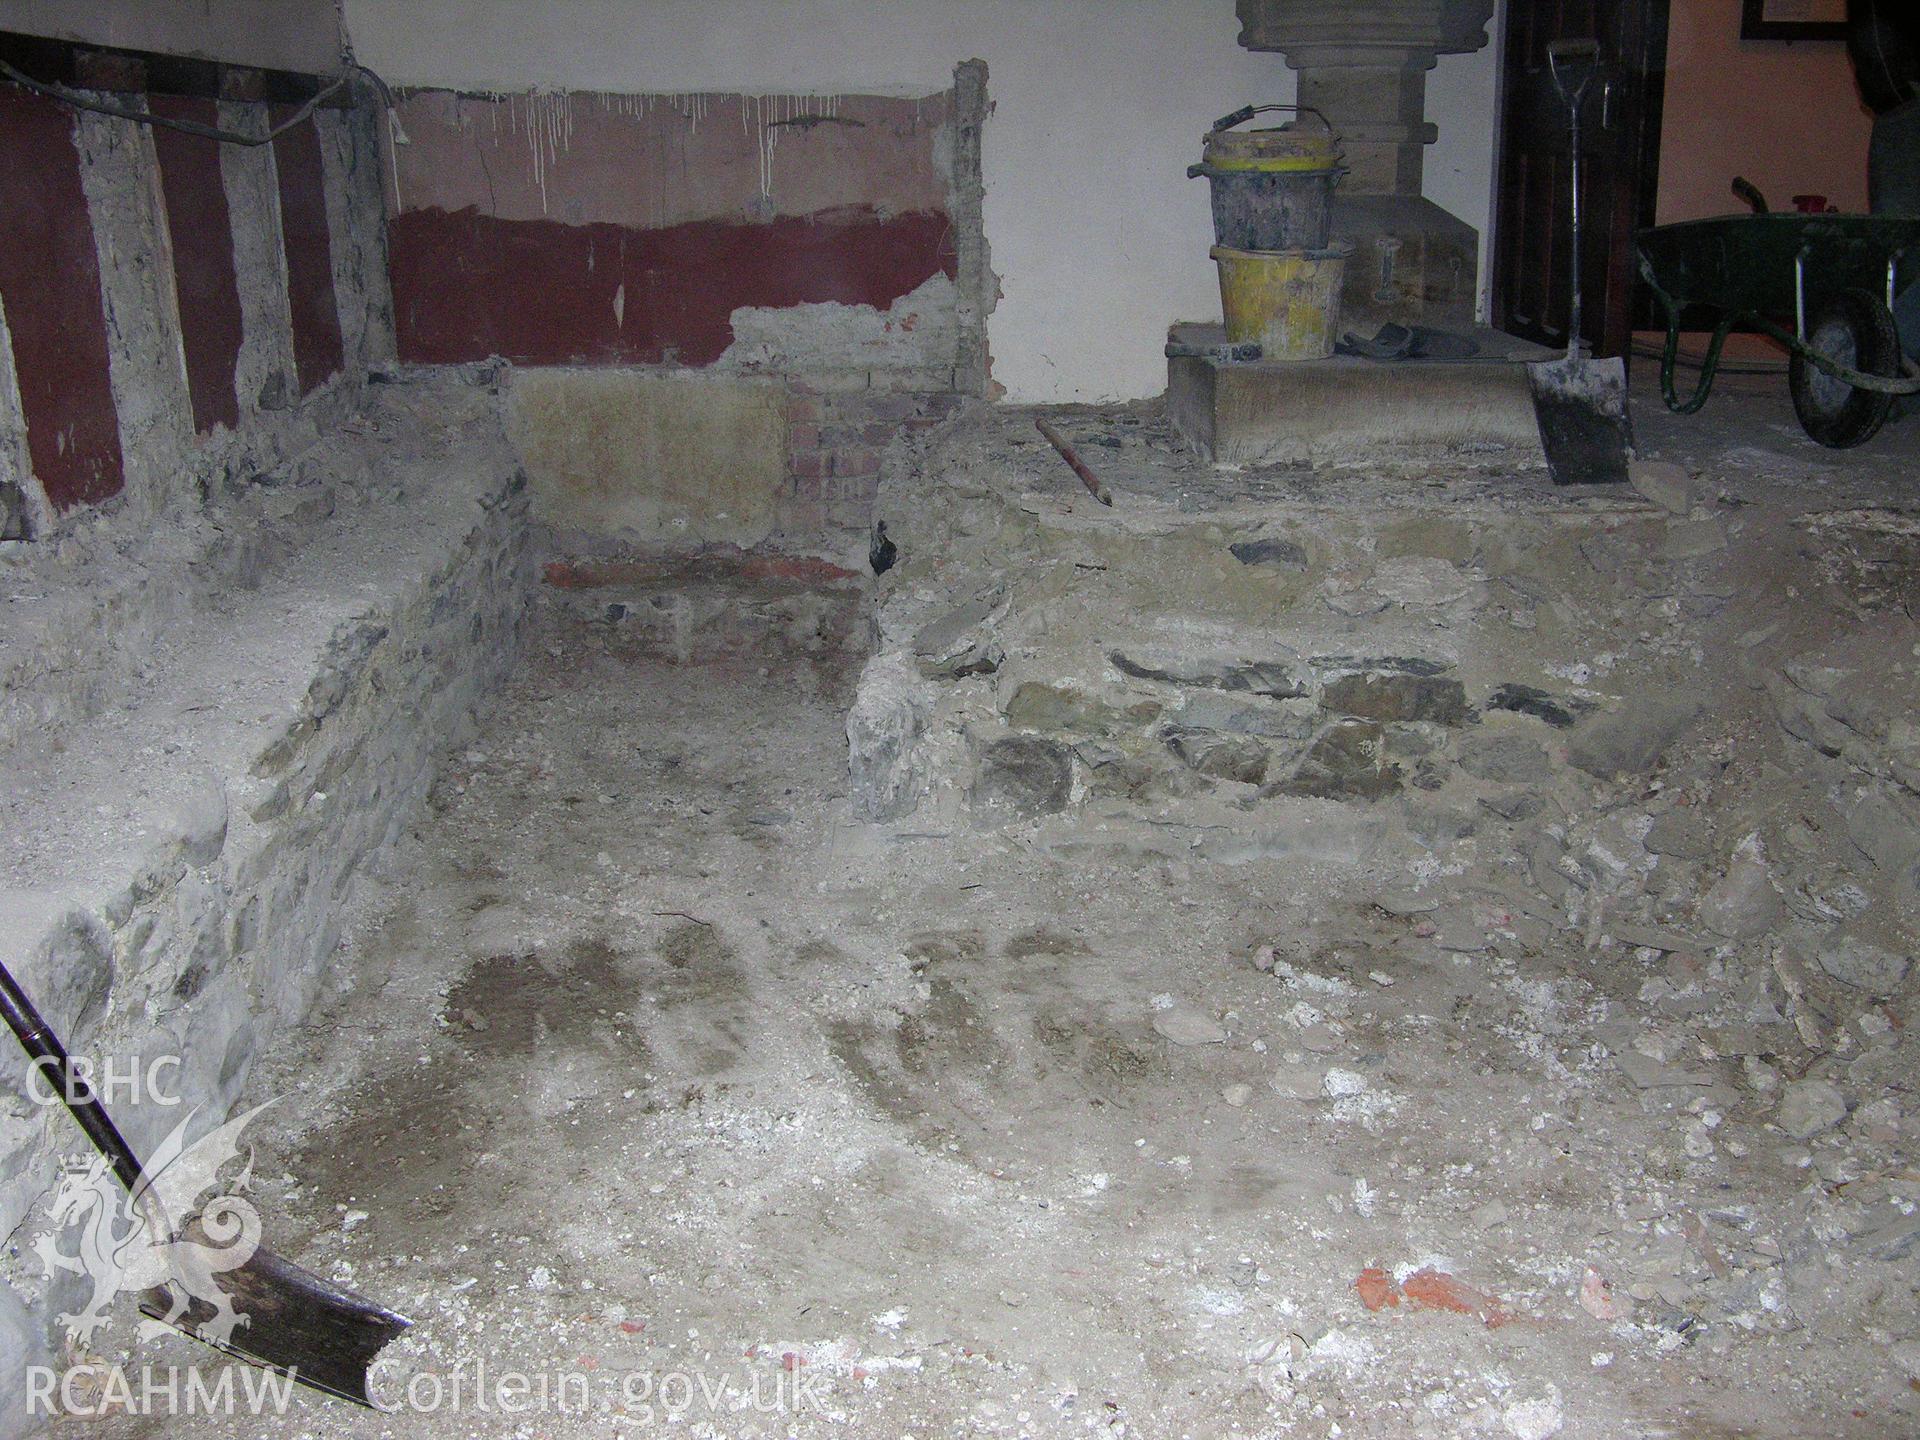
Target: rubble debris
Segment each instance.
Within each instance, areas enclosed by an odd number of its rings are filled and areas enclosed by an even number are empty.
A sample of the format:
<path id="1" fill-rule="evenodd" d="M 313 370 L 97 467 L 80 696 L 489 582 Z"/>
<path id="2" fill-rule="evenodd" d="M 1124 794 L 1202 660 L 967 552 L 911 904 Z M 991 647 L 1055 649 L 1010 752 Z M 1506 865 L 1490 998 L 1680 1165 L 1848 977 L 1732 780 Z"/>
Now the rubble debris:
<path id="1" fill-rule="evenodd" d="M 1821 1079 L 1802 1079 L 1787 1085 L 1782 1093 L 1775 1119 L 1782 1129 L 1794 1139 L 1804 1141 L 1831 1129 L 1847 1117 L 1848 1107 L 1845 1097 L 1835 1085 Z"/>
<path id="2" fill-rule="evenodd" d="M 1704 492 L 1681 465 L 1666 461 L 1637 459 L 1629 463 L 1628 476 L 1632 488 L 1648 500 L 1675 515 L 1686 516 L 1702 501 Z"/>
<path id="3" fill-rule="evenodd" d="M 1718 934 L 1733 939 L 1752 939 L 1772 929 L 1783 911 L 1783 903 L 1773 884 L 1771 871 L 1759 834 L 1750 832 L 1737 843 L 1724 874 L 1709 888 L 1699 903 L 1700 922 Z"/>
<path id="4" fill-rule="evenodd" d="M 1275 793 L 1314 798 L 1378 800 L 1399 790 L 1402 784 L 1400 769 L 1386 758 L 1381 724 L 1369 721 L 1339 721 L 1324 730 L 1302 758 L 1293 775 L 1273 788 Z"/>
<path id="5" fill-rule="evenodd" d="M 1631 1313 L 1631 1299 L 1616 1296 L 1613 1286 L 1600 1270 L 1589 1265 L 1583 1274 L 1578 1296 L 1581 1307 L 1596 1319 L 1606 1322 L 1611 1322 L 1624 1318 Z"/>
<path id="6" fill-rule="evenodd" d="M 1508 682 L 1495 689 L 1486 701 L 1486 709 L 1494 711 L 1504 711 L 1532 716 L 1557 729 L 1571 728 L 1586 708 L 1582 701 L 1558 699 L 1545 691 L 1531 686 Z"/>
<path id="7" fill-rule="evenodd" d="M 1061 810 L 1067 803 L 1072 781 L 1071 758 L 1065 747 L 1050 739 L 1031 735 L 1018 735 L 991 742 L 982 749 L 971 799 L 975 811 L 988 817 L 1027 819 Z"/>
<path id="8" fill-rule="evenodd" d="M 1303 571 L 1308 568 L 1309 560 L 1305 549 L 1296 542 L 1278 537 L 1266 537 L 1255 540 L 1234 542 L 1228 548 L 1235 559 L 1246 565 L 1264 565 Z"/>
<path id="9" fill-rule="evenodd" d="M 1699 701 L 1641 695 L 1618 710 L 1590 718 L 1575 731 L 1566 751 L 1569 763 L 1599 779 L 1611 779 L 1618 775 L 1641 776 L 1651 774 L 1661 759 L 1699 713 Z"/>
<path id="10" fill-rule="evenodd" d="M 1385 722 L 1422 722 L 1454 727 L 1465 724 L 1467 709 L 1464 686 L 1456 679 L 1394 674 L 1365 673 L 1343 676 L 1326 684 L 1321 701 L 1328 709 L 1361 719 Z"/>
<path id="11" fill-rule="evenodd" d="M 923 625 L 915 634 L 913 647 L 921 672 L 931 678 L 956 679 L 995 672 L 1004 657 L 990 624 L 1005 602 L 1002 595 L 971 599 Z"/>
<path id="12" fill-rule="evenodd" d="M 1194 1007 L 1176 1004 L 1170 1008 L 1157 1011 L 1152 1018 L 1152 1029 L 1173 1044 L 1185 1047 L 1224 1043 L 1228 1033 L 1216 1020 Z"/>
<path id="13" fill-rule="evenodd" d="M 1910 958 L 1851 935 L 1844 935 L 1819 950 L 1817 958 L 1820 968 L 1827 974 L 1847 985 L 1876 996 L 1891 996 L 1898 993 L 1911 968 Z"/>

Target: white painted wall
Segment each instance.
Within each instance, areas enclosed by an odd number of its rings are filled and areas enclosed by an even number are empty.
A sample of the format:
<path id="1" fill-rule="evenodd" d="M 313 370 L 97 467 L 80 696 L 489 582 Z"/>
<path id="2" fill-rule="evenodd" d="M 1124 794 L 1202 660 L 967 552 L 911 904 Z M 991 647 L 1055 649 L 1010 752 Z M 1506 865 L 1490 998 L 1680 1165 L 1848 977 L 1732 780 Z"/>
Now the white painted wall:
<path id="1" fill-rule="evenodd" d="M 1250 100 L 1291 100 L 1295 79 L 1280 57 L 1240 50 L 1232 0 L 547 0 L 346 0 L 347 29 L 358 56 L 393 83 L 510 90 L 541 87 L 637 92 L 930 93 L 947 87 L 957 61 L 985 58 L 995 112 L 985 139 L 986 229 L 1005 295 L 990 324 L 995 376 L 1017 401 L 1062 402 L 1147 397 L 1165 388 L 1162 346 L 1169 322 L 1219 315 L 1205 182 L 1184 178 L 1210 120 Z M 1450 57 L 1435 80 L 1449 108 L 1429 167 L 1468 222 L 1484 227 L 1491 170 L 1490 77 Z"/>
<path id="2" fill-rule="evenodd" d="M 331 75 L 339 69 L 341 54 L 341 19 L 337 0 L 86 0 L 0 0 L 0 30 L 275 69 Z"/>
<path id="3" fill-rule="evenodd" d="M 1478 312 L 1483 322 L 1490 312 L 1489 293 L 1491 241 L 1496 210 L 1496 146 L 1500 69 L 1500 42 L 1508 0 L 1500 0 L 1487 27 L 1489 43 L 1476 53 L 1442 56 L 1428 77 L 1426 114 L 1439 130 L 1438 138 L 1426 155 L 1423 188 L 1424 195 L 1480 231 Z"/>

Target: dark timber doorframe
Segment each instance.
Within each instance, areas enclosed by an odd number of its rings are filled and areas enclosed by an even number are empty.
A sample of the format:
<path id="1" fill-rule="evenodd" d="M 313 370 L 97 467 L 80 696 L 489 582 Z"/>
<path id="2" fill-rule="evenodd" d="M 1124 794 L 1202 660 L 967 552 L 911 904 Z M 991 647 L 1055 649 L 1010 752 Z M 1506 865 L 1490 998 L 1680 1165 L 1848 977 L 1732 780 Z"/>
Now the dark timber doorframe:
<path id="1" fill-rule="evenodd" d="M 1632 241 L 1635 230 L 1654 223 L 1670 0 L 1509 0 L 1504 20 L 1494 245 L 1490 286 L 1494 326 L 1557 348 L 1566 346 L 1570 302 L 1569 210 L 1571 195 L 1566 109 L 1553 89 L 1546 63 L 1546 45 L 1557 39 L 1594 38 L 1601 44 L 1606 91 L 1590 93 L 1583 114 L 1583 332 L 1599 356 L 1628 354 L 1636 309 Z"/>

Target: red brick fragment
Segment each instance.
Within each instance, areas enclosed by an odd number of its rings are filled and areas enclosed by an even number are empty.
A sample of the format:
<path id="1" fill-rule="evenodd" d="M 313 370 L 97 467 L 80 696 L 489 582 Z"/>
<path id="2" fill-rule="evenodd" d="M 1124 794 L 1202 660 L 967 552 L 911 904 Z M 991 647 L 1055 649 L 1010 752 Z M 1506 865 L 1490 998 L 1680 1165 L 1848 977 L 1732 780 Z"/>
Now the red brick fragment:
<path id="1" fill-rule="evenodd" d="M 1363 1305 L 1369 1312 L 1376 1312 L 1390 1305 L 1398 1305 L 1400 1301 L 1400 1291 L 1386 1271 L 1378 1267 L 1367 1267 L 1361 1271 L 1353 1285 Z"/>
<path id="2" fill-rule="evenodd" d="M 856 572 L 816 557 L 767 553 L 750 555 L 744 558 L 740 568 L 744 579 L 780 578 L 827 584 L 860 578 Z"/>
<path id="3" fill-rule="evenodd" d="M 1421 1307 L 1473 1315 L 1490 1328 L 1496 1328 L 1509 1320 L 1498 1299 L 1467 1284 L 1451 1274 L 1426 1267 L 1408 1276 L 1402 1290 L 1408 1300 Z"/>

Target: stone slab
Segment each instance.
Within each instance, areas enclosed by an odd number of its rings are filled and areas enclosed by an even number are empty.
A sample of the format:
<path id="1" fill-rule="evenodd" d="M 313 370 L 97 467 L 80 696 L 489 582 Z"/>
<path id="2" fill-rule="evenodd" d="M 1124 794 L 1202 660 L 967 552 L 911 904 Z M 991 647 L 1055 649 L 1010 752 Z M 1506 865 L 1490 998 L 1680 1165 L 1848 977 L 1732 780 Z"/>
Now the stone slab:
<path id="1" fill-rule="evenodd" d="M 1218 464 L 1243 465 L 1345 462 L 1373 459 L 1487 457 L 1515 469 L 1537 470 L 1545 465 L 1526 368 L 1509 355 L 1531 358 L 1538 348 L 1496 331 L 1475 330 L 1485 361 L 1377 362 L 1339 355 L 1322 361 L 1226 364 L 1188 354 L 1169 357 L 1168 414 L 1177 432 L 1204 458 Z M 1172 335 L 1182 345 L 1202 347 L 1209 327 L 1177 326 Z"/>
<path id="2" fill-rule="evenodd" d="M 787 438 L 783 387 L 778 380 L 630 368 L 551 368 L 515 370 L 508 407 L 509 425 L 532 482 L 535 517 L 566 538 L 609 537 L 640 545 L 723 543 L 752 547 L 770 535 L 786 472 Z"/>

